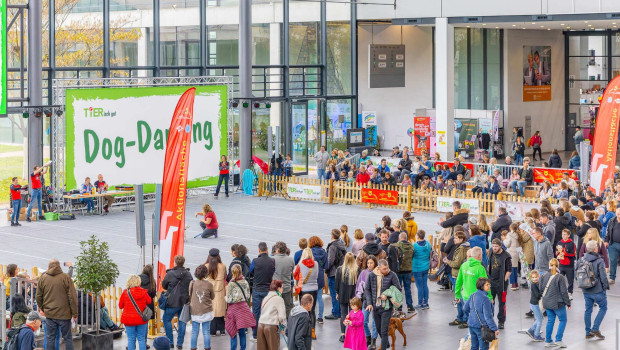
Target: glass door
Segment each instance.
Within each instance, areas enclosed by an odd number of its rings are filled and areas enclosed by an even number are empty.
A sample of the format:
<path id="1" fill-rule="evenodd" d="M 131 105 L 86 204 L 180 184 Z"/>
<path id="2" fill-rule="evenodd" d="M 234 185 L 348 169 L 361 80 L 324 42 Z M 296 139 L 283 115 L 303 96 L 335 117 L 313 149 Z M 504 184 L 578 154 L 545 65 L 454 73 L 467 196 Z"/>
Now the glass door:
<path id="1" fill-rule="evenodd" d="M 291 115 L 292 122 L 291 123 L 292 150 L 291 155 L 293 163 L 293 173 L 296 175 L 308 174 L 308 159 L 309 155 L 308 148 L 308 102 L 293 102 L 291 105 L 292 110 Z"/>

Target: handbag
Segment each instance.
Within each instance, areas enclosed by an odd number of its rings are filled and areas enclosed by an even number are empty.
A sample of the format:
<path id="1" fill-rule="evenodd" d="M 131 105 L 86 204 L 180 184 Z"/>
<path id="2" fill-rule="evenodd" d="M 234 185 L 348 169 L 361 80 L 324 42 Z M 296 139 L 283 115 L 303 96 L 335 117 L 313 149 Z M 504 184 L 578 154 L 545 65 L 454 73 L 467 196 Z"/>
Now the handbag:
<path id="1" fill-rule="evenodd" d="M 135 301 L 129 289 L 127 289 L 127 293 L 134 307 L 138 313 L 141 317 L 143 321 L 148 322 L 149 322 L 153 315 L 153 310 L 149 309 L 148 304 L 143 311 L 140 310 Z"/>
<path id="2" fill-rule="evenodd" d="M 187 303 L 183 306 L 178 318 L 179 321 L 182 322 L 186 323 L 190 321 L 191 319 L 191 314 L 190 305 L 191 299 L 193 292 L 193 280 L 190 284 L 189 289 L 190 298 Z"/>
<path id="3" fill-rule="evenodd" d="M 303 282 L 296 285 L 295 288 L 295 292 L 298 296 L 301 293 L 303 284 L 305 284 L 308 280 L 313 271 L 314 266 L 313 268 L 310 269 L 306 277 L 305 277 Z"/>
<path id="4" fill-rule="evenodd" d="M 244 299 L 248 305 L 249 306 L 250 306 L 250 302 L 245 294 L 244 290 L 243 289 L 240 284 L 236 281 L 231 281 L 234 283 L 238 286 L 244 298 Z"/>
<path id="5" fill-rule="evenodd" d="M 171 292 L 165 291 L 161 293 L 158 299 L 158 306 L 160 310 L 164 310 L 166 308 L 167 304 L 167 298 L 169 297 L 170 293 Z M 179 285 L 180 284 L 180 281 L 179 281 L 173 290 L 173 293 Z"/>
<path id="6" fill-rule="evenodd" d="M 477 310 L 475 306 L 475 302 L 474 295 L 472 295 L 472 306 L 481 325 L 481 328 L 482 338 L 484 342 L 490 342 L 496 339 L 496 336 L 494 331 L 493 331 L 487 326 L 483 324 L 478 314 Z"/>

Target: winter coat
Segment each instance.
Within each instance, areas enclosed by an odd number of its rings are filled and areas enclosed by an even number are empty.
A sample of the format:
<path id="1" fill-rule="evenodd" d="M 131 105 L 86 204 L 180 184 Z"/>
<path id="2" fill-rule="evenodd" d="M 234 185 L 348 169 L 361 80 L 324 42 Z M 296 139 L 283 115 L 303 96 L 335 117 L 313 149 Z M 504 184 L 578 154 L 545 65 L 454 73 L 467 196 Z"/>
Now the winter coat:
<path id="1" fill-rule="evenodd" d="M 36 298 L 37 304 L 40 310 L 44 311 L 46 318 L 62 320 L 67 320 L 78 316 L 77 294 L 71 277 L 62 271 L 59 265 L 43 273 L 38 283 L 36 293 Z"/>
<path id="2" fill-rule="evenodd" d="M 224 317 L 226 314 L 226 304 L 225 300 L 226 292 L 226 283 L 225 279 L 226 275 L 226 268 L 224 264 L 220 263 L 217 268 L 217 274 L 215 279 L 213 279 L 208 275 L 207 279 L 213 286 L 214 295 L 213 300 L 213 305 L 214 317 Z"/>
<path id="3" fill-rule="evenodd" d="M 135 287 L 130 289 L 131 294 L 140 311 L 136 310 L 128 294 L 127 290 L 124 290 L 119 300 L 119 308 L 123 310 L 121 317 L 121 322 L 126 326 L 138 326 L 148 323 L 142 320 L 141 312 L 151 303 L 151 299 L 148 293 L 148 291 L 140 287 Z"/>
<path id="4" fill-rule="evenodd" d="M 519 240 L 518 235 L 516 232 L 510 231 L 507 236 L 505 240 L 503 240 L 503 243 L 505 247 L 507 252 L 510 255 L 513 265 L 514 266 L 518 265 L 519 257 L 517 249 L 519 246 Z"/>
<path id="5" fill-rule="evenodd" d="M 410 241 L 415 241 L 415 237 L 417 233 L 418 229 L 417 228 L 417 223 L 411 218 L 407 219 L 406 218 L 407 224 L 407 229 L 408 237 Z"/>
<path id="6" fill-rule="evenodd" d="M 564 276 L 558 272 L 556 275 L 552 275 L 551 273 L 546 273 L 540 277 L 540 281 L 539 283 L 540 287 L 543 292 L 547 287 L 547 292 L 542 299 L 544 309 L 556 310 L 564 308 L 563 307 L 572 305 L 568 293 L 568 282 L 565 276 Z M 552 276 L 555 276 L 551 282 L 550 280 Z"/>
<path id="7" fill-rule="evenodd" d="M 206 314 L 213 311 L 213 299 L 215 296 L 213 284 L 207 280 L 197 280 L 191 282 L 189 287 L 190 309 L 190 314 L 193 316 L 198 316 Z"/>
<path id="8" fill-rule="evenodd" d="M 363 311 L 360 310 L 356 311 L 351 310 L 348 315 L 351 323 L 347 328 L 344 344 L 344 348 L 347 349 L 365 350 L 367 349 L 365 336 L 363 322 L 364 324 L 364 318 Z"/>
<path id="9" fill-rule="evenodd" d="M 302 284 L 302 292 L 316 291 L 320 289 L 318 286 L 318 281 L 319 277 L 324 276 L 319 273 L 318 263 L 316 261 L 309 258 L 302 261 L 296 266 L 294 271 L 293 276 L 295 280 Z"/>
<path id="10" fill-rule="evenodd" d="M 415 273 L 416 272 L 425 272 L 429 270 L 430 266 L 430 262 L 429 260 L 432 247 L 431 246 L 430 242 L 425 240 L 416 242 L 413 246 L 413 257 L 411 265 L 411 271 Z"/>
<path id="11" fill-rule="evenodd" d="M 575 156 L 569 159 L 569 169 L 576 170 L 580 169 L 581 167 L 581 163 L 579 155 L 575 155 Z"/>
<path id="12" fill-rule="evenodd" d="M 287 332 L 288 346 L 289 350 L 312 350 L 312 328 L 310 314 L 302 306 L 298 305 L 291 310 L 288 320 Z"/>
<path id="13" fill-rule="evenodd" d="M 521 239 L 521 244 L 523 252 L 524 256 L 525 254 L 525 259 L 528 264 L 534 264 L 535 255 L 534 252 L 534 240 L 528 233 L 521 230 L 519 230 L 518 233 Z"/>
<path id="14" fill-rule="evenodd" d="M 476 247 L 480 247 L 482 250 L 482 263 L 484 266 L 488 266 L 487 248 L 487 242 L 484 235 L 475 235 L 477 236 L 472 236 L 468 241 L 470 245 L 471 248 Z"/>
<path id="15" fill-rule="evenodd" d="M 550 241 L 545 237 L 543 237 L 542 241 L 539 242 L 538 240 L 534 239 L 534 248 L 535 260 L 536 268 L 540 271 L 549 272 L 549 261 L 554 258 L 553 249 Z"/>
<path id="16" fill-rule="evenodd" d="M 476 292 L 476 283 L 479 277 L 487 278 L 487 273 L 486 268 L 482 265 L 480 261 L 474 258 L 470 258 L 460 266 L 454 290 L 455 292 L 455 299 L 459 299 L 468 300 L 472 294 Z M 492 301 L 491 293 L 489 290 L 488 297 Z"/>
<path id="17" fill-rule="evenodd" d="M 459 271 L 460 266 L 467 260 L 467 252 L 470 248 L 469 243 L 465 242 L 457 247 L 454 252 L 452 259 L 448 260 L 447 264 L 451 269 L 451 276 L 456 279 L 458 277 Z"/>
<path id="18" fill-rule="evenodd" d="M 154 302 L 157 295 L 157 286 L 153 286 L 152 291 L 151 288 L 151 282 L 150 277 L 144 274 L 140 274 L 139 276 L 141 279 L 141 283 L 140 287 L 147 290 L 148 292 L 149 297 L 151 297 L 151 303 L 148 304 L 149 308 L 153 311 L 153 315 L 150 319 L 155 319 L 155 313 Z"/>
<path id="19" fill-rule="evenodd" d="M 322 247 L 318 247 L 311 248 L 313 255 L 314 259 L 318 265 L 318 289 L 322 289 L 325 285 L 324 269 L 327 265 L 328 260 L 327 253 Z"/>
<path id="20" fill-rule="evenodd" d="M 498 329 L 493 317 L 494 307 L 490 300 L 487 298 L 487 293 L 481 290 L 476 290 L 465 303 L 463 310 L 466 314 L 469 313 L 467 323 L 468 327 L 481 328 L 483 324 L 493 331 L 497 331 Z"/>
<path id="21" fill-rule="evenodd" d="M 578 270 L 580 266 L 584 261 L 588 261 L 592 264 L 594 276 L 595 276 L 596 282 L 595 286 L 588 288 L 582 288 L 582 292 L 585 294 L 594 294 L 609 290 L 610 287 L 608 278 L 606 273 L 605 264 L 601 255 L 597 253 L 593 252 L 589 252 L 584 255 L 584 257 L 578 260 L 574 269 Z"/>
<path id="22" fill-rule="evenodd" d="M 285 303 L 282 297 L 278 295 L 276 291 L 271 291 L 263 298 L 261 306 L 261 314 L 258 323 L 268 325 L 278 325 L 282 324 L 285 325 L 287 320 L 286 315 Z"/>
<path id="23" fill-rule="evenodd" d="M 162 288 L 169 292 L 166 304 L 166 308 L 180 308 L 188 302 L 189 294 L 189 285 L 193 278 L 189 271 L 183 267 L 178 267 L 178 266 L 166 271 L 166 274 L 162 283 Z"/>
<path id="24" fill-rule="evenodd" d="M 469 209 L 462 208 L 455 211 L 454 210 L 454 215 L 450 218 L 442 222 L 441 225 L 444 229 L 445 228 L 453 227 L 457 225 L 462 225 L 468 222 L 469 213 Z"/>
<path id="25" fill-rule="evenodd" d="M 510 225 L 512 224 L 512 220 L 510 216 L 507 214 L 503 214 L 498 216 L 494 223 L 492 224 L 491 229 L 493 233 L 492 238 L 499 238 L 501 237 L 501 233 L 505 230 L 509 231 Z"/>
<path id="26" fill-rule="evenodd" d="M 379 244 L 375 242 L 370 242 L 368 243 L 362 247 L 362 251 L 358 255 L 358 259 L 364 252 L 366 255 L 366 257 L 370 255 L 374 255 L 378 260 L 387 258 L 387 254 L 383 250 Z"/>
<path id="27" fill-rule="evenodd" d="M 350 301 L 355 295 L 356 287 L 356 283 L 352 284 L 349 284 L 349 277 L 348 273 L 344 273 L 344 277 L 343 274 L 344 266 L 339 266 L 337 270 L 335 277 L 335 288 L 337 295 L 337 299 L 340 304 L 344 304 L 348 305 Z"/>
<path id="28" fill-rule="evenodd" d="M 551 155 L 549 158 L 549 167 L 552 168 L 561 168 L 562 166 L 562 162 L 561 157 L 557 154 L 551 154 Z"/>
<path id="29" fill-rule="evenodd" d="M 333 241 L 327 245 L 327 264 L 325 267 L 328 277 L 333 277 L 336 275 L 336 271 L 339 266 L 341 266 L 344 261 L 344 257 L 346 254 L 346 248 L 343 241 L 338 239 Z"/>
<path id="30" fill-rule="evenodd" d="M 364 301 L 365 305 L 371 305 L 376 308 L 378 300 L 383 292 L 388 289 L 392 286 L 396 286 L 397 289 L 400 289 L 400 284 L 397 275 L 392 270 L 385 276 L 381 273 L 377 267 L 372 273 L 370 273 L 364 289 Z M 381 286 L 380 290 L 377 290 L 378 285 L 378 281 L 379 275 L 382 279 Z"/>

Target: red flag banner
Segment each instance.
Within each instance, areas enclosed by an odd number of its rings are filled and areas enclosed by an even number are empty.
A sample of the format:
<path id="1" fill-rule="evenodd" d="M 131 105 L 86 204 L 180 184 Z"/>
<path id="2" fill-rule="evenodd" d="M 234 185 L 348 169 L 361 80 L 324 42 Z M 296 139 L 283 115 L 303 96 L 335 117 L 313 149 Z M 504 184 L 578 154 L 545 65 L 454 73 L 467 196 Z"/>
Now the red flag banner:
<path id="1" fill-rule="evenodd" d="M 161 219 L 159 236 L 160 240 L 158 266 L 158 284 L 161 285 L 167 269 L 173 267 L 175 255 L 183 255 L 184 248 L 185 212 L 185 205 L 190 148 L 192 129 L 195 88 L 189 88 L 181 97 L 172 116 L 166 148 L 162 187 Z"/>
<path id="2" fill-rule="evenodd" d="M 394 205 L 398 205 L 398 191 L 392 191 L 375 189 L 363 188 L 361 190 L 362 202 L 367 203 L 377 204 Z"/>
<path id="3" fill-rule="evenodd" d="M 614 177 L 618 139 L 618 130 L 620 103 L 620 75 L 611 81 L 607 86 L 603 95 L 596 120 L 596 126 L 594 136 L 596 142 L 593 146 L 591 164 L 589 186 L 599 196 L 604 189 L 606 180 Z"/>
<path id="4" fill-rule="evenodd" d="M 574 179 L 574 180 L 578 180 L 577 175 L 575 170 L 571 170 L 543 168 L 534 168 L 533 173 L 535 183 L 542 183 L 547 180 L 552 184 L 558 184 L 562 181 L 563 173 L 568 172 L 570 177 Z"/>

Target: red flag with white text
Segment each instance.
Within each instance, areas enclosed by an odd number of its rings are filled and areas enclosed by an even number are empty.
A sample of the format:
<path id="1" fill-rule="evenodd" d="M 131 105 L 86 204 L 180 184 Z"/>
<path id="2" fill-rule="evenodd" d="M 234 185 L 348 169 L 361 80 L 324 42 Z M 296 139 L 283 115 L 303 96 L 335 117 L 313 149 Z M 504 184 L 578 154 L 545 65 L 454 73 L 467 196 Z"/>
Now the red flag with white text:
<path id="1" fill-rule="evenodd" d="M 160 230 L 159 235 L 160 241 L 157 273 L 158 277 L 158 285 L 161 286 L 166 270 L 174 266 L 174 256 L 183 255 L 184 249 L 185 213 L 187 178 L 189 167 L 189 159 L 192 129 L 195 88 L 191 87 L 182 95 L 175 109 L 170 126 L 166 149 L 163 175 Z"/>
<path id="2" fill-rule="evenodd" d="M 593 146 L 592 153 L 590 179 L 589 183 L 590 187 L 599 196 L 604 189 L 606 180 L 614 178 L 614 174 L 616 159 L 616 153 L 618 142 L 618 129 L 620 106 L 620 75 L 609 83 L 602 97 L 597 117 L 594 138 L 597 142 Z"/>

